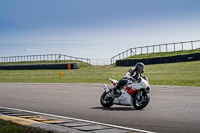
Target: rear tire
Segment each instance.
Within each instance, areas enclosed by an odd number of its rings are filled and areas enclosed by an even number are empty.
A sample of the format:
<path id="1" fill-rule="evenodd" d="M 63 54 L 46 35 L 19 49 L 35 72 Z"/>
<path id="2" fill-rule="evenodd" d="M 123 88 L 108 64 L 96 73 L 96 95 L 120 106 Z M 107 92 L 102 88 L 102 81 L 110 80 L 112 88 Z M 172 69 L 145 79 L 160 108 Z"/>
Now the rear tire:
<path id="1" fill-rule="evenodd" d="M 150 100 L 150 95 L 148 93 L 144 93 L 143 96 L 144 99 L 142 101 L 138 101 L 135 95 L 133 98 L 133 106 L 136 110 L 140 110 L 147 106 Z"/>
<path id="2" fill-rule="evenodd" d="M 113 104 L 113 100 L 115 100 L 111 97 L 107 97 L 108 94 L 105 92 L 104 92 L 101 97 L 100 101 L 102 106 L 107 108 L 112 106 Z"/>

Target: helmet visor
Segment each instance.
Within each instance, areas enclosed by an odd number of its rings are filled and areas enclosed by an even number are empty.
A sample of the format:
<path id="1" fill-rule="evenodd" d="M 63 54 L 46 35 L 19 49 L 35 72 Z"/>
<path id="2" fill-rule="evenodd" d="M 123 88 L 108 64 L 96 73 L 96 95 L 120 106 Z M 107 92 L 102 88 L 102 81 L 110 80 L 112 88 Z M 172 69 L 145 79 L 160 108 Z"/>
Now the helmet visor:
<path id="1" fill-rule="evenodd" d="M 138 70 L 142 73 L 143 73 L 145 69 L 146 68 L 142 67 Z"/>

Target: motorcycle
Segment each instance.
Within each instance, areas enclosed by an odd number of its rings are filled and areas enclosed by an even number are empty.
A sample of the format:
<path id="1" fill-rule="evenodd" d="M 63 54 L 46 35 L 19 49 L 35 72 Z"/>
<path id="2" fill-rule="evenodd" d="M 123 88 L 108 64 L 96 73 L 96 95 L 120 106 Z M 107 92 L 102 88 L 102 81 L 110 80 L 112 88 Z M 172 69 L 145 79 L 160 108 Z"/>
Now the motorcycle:
<path id="1" fill-rule="evenodd" d="M 102 106 L 107 108 L 112 106 L 114 104 L 118 105 L 133 106 L 136 110 L 140 110 L 147 106 L 150 100 L 150 96 L 149 94 L 151 89 L 147 78 L 143 78 L 141 76 L 138 82 L 131 81 L 133 80 L 128 80 L 127 84 L 124 86 L 119 89 L 121 90 L 117 90 L 116 95 L 112 94 L 114 87 L 112 88 L 108 88 L 106 84 L 103 84 L 103 87 L 105 91 L 102 95 L 100 99 L 101 104 Z M 115 86 L 117 85 L 118 81 L 110 78 L 110 82 Z"/>

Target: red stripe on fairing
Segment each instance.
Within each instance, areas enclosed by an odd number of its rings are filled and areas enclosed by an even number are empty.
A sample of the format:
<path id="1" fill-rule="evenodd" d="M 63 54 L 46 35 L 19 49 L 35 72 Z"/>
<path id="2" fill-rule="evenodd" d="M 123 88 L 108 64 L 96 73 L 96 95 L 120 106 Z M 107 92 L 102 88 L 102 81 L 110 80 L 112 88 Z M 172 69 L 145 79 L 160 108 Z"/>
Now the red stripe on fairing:
<path id="1" fill-rule="evenodd" d="M 125 91 L 129 94 L 132 95 L 139 90 L 129 87 L 125 87 L 124 90 Z"/>

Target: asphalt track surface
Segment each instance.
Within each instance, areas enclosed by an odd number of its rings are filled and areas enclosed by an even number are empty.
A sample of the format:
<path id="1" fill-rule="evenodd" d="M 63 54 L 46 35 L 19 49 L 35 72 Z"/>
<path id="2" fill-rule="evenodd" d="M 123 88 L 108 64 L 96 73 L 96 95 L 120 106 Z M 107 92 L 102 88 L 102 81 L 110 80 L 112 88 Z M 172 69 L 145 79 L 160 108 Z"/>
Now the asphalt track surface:
<path id="1" fill-rule="evenodd" d="M 196 87 L 152 86 L 152 89 L 150 95 L 151 98 L 148 106 L 142 110 L 134 110 L 134 108 L 130 106 L 125 106 L 115 105 L 107 109 L 102 107 L 100 103 L 100 98 L 103 91 L 102 84 L 43 84 L 9 83 L 0 83 L 0 106 L 27 110 L 69 117 L 116 125 L 121 126 L 155 132 L 166 133 L 175 133 L 179 132 L 186 133 L 190 132 L 193 133 L 200 133 L 200 87 Z"/>

